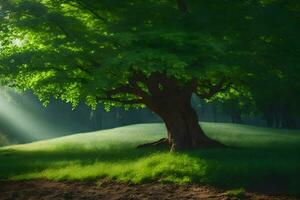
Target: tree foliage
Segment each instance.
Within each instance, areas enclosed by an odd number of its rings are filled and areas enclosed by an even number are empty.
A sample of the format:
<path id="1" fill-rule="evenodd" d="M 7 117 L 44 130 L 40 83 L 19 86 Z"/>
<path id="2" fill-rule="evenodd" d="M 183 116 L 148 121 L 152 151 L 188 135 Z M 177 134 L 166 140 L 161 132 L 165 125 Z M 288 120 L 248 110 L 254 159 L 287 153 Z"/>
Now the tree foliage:
<path id="1" fill-rule="evenodd" d="M 270 80 L 275 81 L 278 96 L 289 96 L 289 91 L 298 91 L 300 87 L 298 81 L 300 44 L 299 37 L 300 3 L 296 0 L 249 0 L 245 1 L 223 0 L 130 0 L 126 1 L 120 0 L 8 0 L 0 2 L 0 39 L 0 57 L 1 83 L 24 90 L 31 89 L 46 104 L 52 96 L 72 103 L 75 107 L 81 100 L 94 108 L 99 101 L 109 105 L 142 106 L 148 97 L 153 97 L 154 90 L 167 91 L 166 80 L 175 80 L 183 90 L 190 90 L 206 100 L 218 93 L 233 90 L 239 91 L 240 87 L 250 89 L 257 100 L 268 99 L 263 96 L 274 91 Z M 270 87 L 265 87 L 264 81 L 270 83 Z"/>

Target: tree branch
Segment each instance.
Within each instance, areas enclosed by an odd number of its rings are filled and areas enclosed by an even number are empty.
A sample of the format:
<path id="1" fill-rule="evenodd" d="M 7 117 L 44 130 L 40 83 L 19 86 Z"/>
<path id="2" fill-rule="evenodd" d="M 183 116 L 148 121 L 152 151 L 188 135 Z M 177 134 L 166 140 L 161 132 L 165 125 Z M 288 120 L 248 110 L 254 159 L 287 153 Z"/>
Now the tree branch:
<path id="1" fill-rule="evenodd" d="M 131 105 L 138 104 L 144 104 L 144 103 L 143 99 L 138 99 L 126 100 L 118 98 L 108 97 L 104 98 L 100 97 L 96 97 L 97 101 L 110 101 L 119 103 Z"/>
<path id="2" fill-rule="evenodd" d="M 231 85 L 230 81 L 229 83 L 224 77 L 220 82 L 214 85 L 210 83 L 210 88 L 208 92 L 209 93 L 203 94 L 201 94 L 197 93 L 197 94 L 199 97 L 207 99 L 210 98 L 216 94 L 220 92 L 224 92 L 224 91 L 228 90 L 228 89 Z"/>
<path id="3" fill-rule="evenodd" d="M 129 81 L 130 85 L 135 88 L 136 88 L 137 91 L 136 92 L 140 93 L 139 95 L 146 99 L 146 98 L 149 99 L 151 95 L 152 96 L 153 96 L 159 92 L 159 85 L 158 87 L 159 81 L 154 78 L 152 73 L 149 77 L 148 77 L 141 72 L 134 70 L 134 72 L 131 79 Z M 149 94 L 140 88 L 138 85 L 139 81 L 140 82 L 146 85 L 150 94 Z"/>
<path id="4" fill-rule="evenodd" d="M 89 70 L 80 65 L 76 65 L 75 67 L 76 67 L 82 71 L 90 75 L 92 75 L 92 72 Z"/>
<path id="5" fill-rule="evenodd" d="M 98 19 L 103 20 L 101 21 L 107 22 L 107 19 L 101 16 L 94 10 L 86 4 L 84 2 L 80 1 L 76 2 L 83 8 L 87 10 L 88 11 Z"/>
<path id="6" fill-rule="evenodd" d="M 119 87 L 108 91 L 106 92 L 110 95 L 114 95 L 122 93 L 129 93 L 133 94 L 133 91 L 131 87 L 127 86 L 121 86 Z"/>

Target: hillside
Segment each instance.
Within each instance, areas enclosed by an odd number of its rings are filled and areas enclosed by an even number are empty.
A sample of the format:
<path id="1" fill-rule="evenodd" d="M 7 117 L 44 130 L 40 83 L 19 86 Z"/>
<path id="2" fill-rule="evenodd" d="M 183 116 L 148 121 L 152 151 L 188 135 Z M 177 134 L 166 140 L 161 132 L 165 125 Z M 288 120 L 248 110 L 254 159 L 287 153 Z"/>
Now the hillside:
<path id="1" fill-rule="evenodd" d="M 237 188 L 242 187 L 253 190 L 266 190 L 265 186 L 272 183 L 277 192 L 282 193 L 299 194 L 300 176 L 299 170 L 300 166 L 300 131 L 294 131 L 270 129 L 251 126 L 217 123 L 201 123 L 207 135 L 233 147 L 225 149 L 209 149 L 178 153 L 169 153 L 167 149 L 158 149 L 152 148 L 136 149 L 136 145 L 157 140 L 165 136 L 165 127 L 161 124 L 147 124 L 135 125 L 100 131 L 80 134 L 22 145 L 17 145 L 0 148 L 0 179 L 26 180 L 31 179 L 70 180 L 93 180 L 103 177 L 116 180 L 137 183 L 155 181 L 181 183 L 199 183 L 219 186 L 223 188 Z"/>

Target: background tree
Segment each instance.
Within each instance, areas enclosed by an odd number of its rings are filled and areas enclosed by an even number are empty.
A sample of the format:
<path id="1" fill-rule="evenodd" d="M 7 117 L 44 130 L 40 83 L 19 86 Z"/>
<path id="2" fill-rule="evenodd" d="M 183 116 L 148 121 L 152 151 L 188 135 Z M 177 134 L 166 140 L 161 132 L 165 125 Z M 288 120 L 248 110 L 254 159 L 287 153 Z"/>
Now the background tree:
<path id="1" fill-rule="evenodd" d="M 253 59 L 254 63 L 257 67 L 256 74 L 248 84 L 254 100 L 258 108 L 264 115 L 269 126 L 280 128 L 295 128 L 297 115 L 299 118 L 299 107 L 296 102 L 299 102 L 299 91 L 300 87 L 299 83 L 300 65 L 300 43 L 298 39 L 300 32 L 299 21 L 300 23 L 300 5 L 299 1 L 290 0 L 292 1 L 264 1 L 264 12 L 257 14 L 259 20 L 255 22 L 259 28 L 253 30 L 254 34 L 259 35 L 260 40 L 254 43 L 258 50 Z"/>
<path id="2" fill-rule="evenodd" d="M 168 141 L 173 150 L 215 146 L 220 144 L 205 135 L 199 125 L 196 113 L 191 106 L 191 99 L 193 92 L 205 100 L 220 92 L 224 92 L 231 86 L 244 84 L 258 73 L 257 66 L 258 59 L 253 59 L 259 53 L 268 53 L 266 45 L 258 46 L 265 38 L 262 26 L 265 22 L 265 15 L 270 16 L 292 12 L 287 6 L 295 1 L 271 1 L 229 1 L 225 0 L 199 1 L 169 0 L 165 1 L 141 0 L 122 1 L 118 0 L 77 0 L 65 1 L 57 0 L 41 1 L 37 0 L 19 1 L 8 0 L 1 2 L 1 63 L 2 83 L 23 90 L 31 89 L 46 105 L 52 96 L 71 103 L 74 107 L 83 101 L 95 109 L 98 102 L 104 102 L 107 108 L 111 106 L 122 106 L 129 107 L 146 106 L 161 117 L 165 122 L 168 132 Z M 284 4 L 284 9 L 278 9 L 274 14 L 270 14 L 270 6 L 278 6 Z M 268 74 L 270 66 L 266 64 L 259 71 Z"/>
<path id="3" fill-rule="evenodd" d="M 243 117 L 256 116 L 258 115 L 258 110 L 252 96 L 248 89 L 244 88 L 232 88 L 227 92 L 222 94 L 222 93 L 216 95 L 209 101 L 213 104 L 223 112 L 230 116 L 231 122 L 234 123 L 243 123 Z"/>

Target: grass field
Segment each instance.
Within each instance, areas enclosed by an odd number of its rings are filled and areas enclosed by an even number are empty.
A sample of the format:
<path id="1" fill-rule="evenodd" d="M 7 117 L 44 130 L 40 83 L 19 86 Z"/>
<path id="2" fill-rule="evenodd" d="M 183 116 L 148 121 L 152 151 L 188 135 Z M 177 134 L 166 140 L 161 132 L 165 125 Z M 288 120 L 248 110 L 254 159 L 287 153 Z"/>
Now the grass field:
<path id="1" fill-rule="evenodd" d="M 270 192 L 276 192 L 285 194 L 300 195 L 300 131 L 292 131 L 261 128 L 251 126 L 216 123 L 202 123 L 203 128 L 209 136 L 233 147 L 225 149 L 210 149 L 176 153 L 169 153 L 168 149 L 158 149 L 152 148 L 136 149 L 135 147 L 140 144 L 157 140 L 165 136 L 165 130 L 163 124 L 149 124 L 135 125 L 96 132 L 81 134 L 28 144 L 11 146 L 0 148 L 0 179 L 20 180 L 29 179 L 72 180 L 93 180 L 103 177 L 114 179 L 120 181 L 129 181 L 135 183 L 154 181 L 180 183 L 180 184 L 193 182 L 218 186 L 225 189 L 245 188 L 251 190 Z"/>

